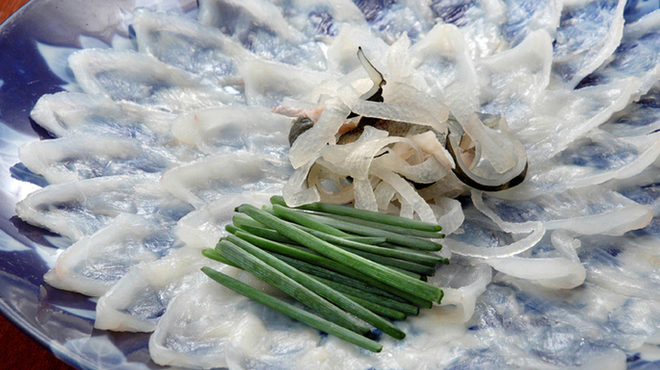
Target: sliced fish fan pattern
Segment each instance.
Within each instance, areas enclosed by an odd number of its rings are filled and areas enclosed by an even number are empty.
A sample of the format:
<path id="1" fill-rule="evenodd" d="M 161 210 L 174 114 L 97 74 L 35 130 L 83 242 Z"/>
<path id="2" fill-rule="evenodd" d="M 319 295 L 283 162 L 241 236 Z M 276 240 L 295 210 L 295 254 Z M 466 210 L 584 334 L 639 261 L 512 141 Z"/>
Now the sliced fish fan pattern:
<path id="1" fill-rule="evenodd" d="M 545 369 L 649 368 L 660 365 L 656 355 L 660 341 L 660 169 L 660 106 L 660 11 L 646 3 L 603 0 L 565 2 L 550 0 L 509 1 L 243 0 L 200 0 L 195 17 L 136 9 L 132 15 L 130 38 L 104 49 L 69 50 L 66 91 L 40 97 L 30 117 L 54 138 L 23 144 L 18 155 L 31 180 L 44 186 L 16 204 L 16 214 L 24 221 L 58 234 L 70 242 L 44 280 L 53 287 L 97 297 L 95 327 L 104 330 L 150 333 L 149 352 L 154 363 L 189 368 L 270 369 L 474 369 L 530 368 Z M 403 342 L 372 333 L 385 347 L 381 354 L 369 353 L 275 313 L 208 280 L 199 270 L 206 264 L 275 296 L 283 296 L 251 275 L 202 257 L 201 249 L 214 247 L 238 204 L 261 205 L 273 195 L 284 194 L 302 203 L 320 195 L 307 188 L 306 177 L 316 160 L 342 175 L 341 163 L 351 168 L 358 207 L 387 209 L 395 199 L 400 215 L 437 220 L 446 230 L 443 253 L 452 263 L 441 267 L 429 281 L 445 290 L 443 304 L 395 324 L 408 334 Z M 345 149 L 372 140 L 368 163 L 333 143 L 338 126 L 299 137 L 302 143 L 289 149 L 290 118 L 274 112 L 284 106 L 309 113 L 322 106 L 318 124 L 374 108 L 357 93 L 369 90 L 371 82 L 356 55 L 359 46 L 384 76 L 388 117 L 406 117 L 442 130 L 448 112 L 460 120 L 470 112 L 504 118 L 497 122 L 522 143 L 530 165 L 525 180 L 517 187 L 492 193 L 469 189 L 451 174 L 451 158 L 439 147 L 413 165 L 387 155 L 403 145 L 425 149 L 438 142 L 426 135 L 394 139 L 371 127 Z M 509 147 L 484 147 L 479 149 L 495 168 L 507 166 Z M 417 190 L 405 178 L 433 183 Z M 384 180 L 373 188 L 368 176 L 376 174 Z"/>

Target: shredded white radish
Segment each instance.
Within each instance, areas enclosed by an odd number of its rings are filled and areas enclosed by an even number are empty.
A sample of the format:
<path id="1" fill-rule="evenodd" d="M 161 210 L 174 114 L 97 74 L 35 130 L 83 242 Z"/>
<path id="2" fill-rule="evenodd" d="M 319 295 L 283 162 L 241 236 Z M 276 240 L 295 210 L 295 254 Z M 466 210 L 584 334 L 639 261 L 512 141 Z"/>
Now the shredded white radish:
<path id="1" fill-rule="evenodd" d="M 297 169 L 309 162 L 318 154 L 323 146 L 328 143 L 334 143 L 336 133 L 344 122 L 345 117 L 349 114 L 350 110 L 337 99 L 333 99 L 325 103 L 326 108 L 320 116 L 317 123 L 311 129 L 304 133 L 295 141 L 290 150 L 290 157 L 292 166 Z"/>
<path id="2" fill-rule="evenodd" d="M 376 165 L 371 171 L 373 175 L 378 177 L 395 189 L 402 198 L 409 202 L 412 207 L 422 221 L 431 222 L 437 222 L 434 214 L 430 207 L 426 202 L 415 190 L 410 184 L 401 177 L 388 170 L 379 168 Z"/>
<path id="3" fill-rule="evenodd" d="M 292 206 L 296 206 L 313 202 L 319 201 L 320 197 L 319 192 L 317 187 L 307 187 L 307 177 L 311 167 L 314 165 L 314 160 L 310 160 L 307 164 L 297 169 L 283 188 L 282 193 L 286 203 Z"/>

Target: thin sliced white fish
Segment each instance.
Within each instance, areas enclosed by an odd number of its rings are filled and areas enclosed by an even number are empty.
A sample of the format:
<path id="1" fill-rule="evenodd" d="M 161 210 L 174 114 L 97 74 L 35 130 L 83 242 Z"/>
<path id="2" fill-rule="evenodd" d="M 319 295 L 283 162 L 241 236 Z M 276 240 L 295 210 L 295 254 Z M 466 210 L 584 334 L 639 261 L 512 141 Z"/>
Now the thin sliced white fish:
<path id="1" fill-rule="evenodd" d="M 24 165 L 32 172 L 43 176 L 49 183 L 53 184 L 105 176 L 137 174 L 144 173 L 158 173 L 179 163 L 178 159 L 164 147 L 152 147 L 141 144 L 138 140 L 126 138 L 90 135 L 83 134 L 70 137 L 31 142 L 19 148 L 19 157 Z"/>
<path id="2" fill-rule="evenodd" d="M 231 0 L 201 0 L 199 3 L 198 19 L 200 23 L 221 29 L 231 35 L 243 31 L 244 24 L 248 24 L 252 23 L 256 25 L 264 28 L 286 39 L 291 39 L 293 35 L 289 25 L 285 19 L 280 9 L 270 2 L 262 0 L 249 0 L 245 1 Z"/>
<path id="3" fill-rule="evenodd" d="M 616 113 L 606 122 L 599 126 L 599 129 L 618 137 L 634 138 L 652 134 L 660 129 L 660 110 L 657 106 L 656 102 L 660 95 L 659 87 L 656 83 L 645 95 L 641 96 L 639 100 L 630 104 L 624 109 Z"/>
<path id="4" fill-rule="evenodd" d="M 239 65 L 239 72 L 244 82 L 245 94 L 248 105 L 265 107 L 272 109 L 280 105 L 285 97 L 301 100 L 310 100 L 313 92 L 323 81 L 332 78 L 331 74 L 306 69 L 277 62 L 257 59 L 250 59 Z"/>
<path id="5" fill-rule="evenodd" d="M 172 134 L 179 140 L 187 144 L 193 145 L 206 154 L 243 149 L 254 152 L 271 153 L 279 153 L 283 158 L 287 153 L 282 149 L 288 145 L 287 136 L 291 123 L 291 119 L 287 117 L 273 113 L 263 108 L 234 105 L 234 106 L 211 107 L 180 115 L 172 122 Z"/>
<path id="6" fill-rule="evenodd" d="M 366 26 L 367 23 L 360 9 L 350 0 L 294 0 L 292 1 L 278 4 L 282 10 L 283 15 L 290 26 L 294 27 L 309 37 L 314 37 L 318 39 L 335 36 L 343 23 Z"/>
<path id="7" fill-rule="evenodd" d="M 660 178 L 658 174 L 657 162 L 654 165 L 650 166 L 637 176 L 612 181 L 604 185 L 605 188 L 610 189 L 641 205 L 648 207 L 654 213 L 654 218 L 648 226 L 652 231 L 657 221 L 656 217 L 660 215 L 660 199 L 657 194 L 658 187 L 660 184 Z"/>
<path id="8" fill-rule="evenodd" d="M 617 49 L 608 59 L 607 63 L 583 80 L 580 85 L 585 86 L 608 83 L 628 77 L 637 77 L 640 81 L 640 86 L 631 99 L 636 99 L 641 95 L 646 93 L 660 78 L 660 69 L 658 57 L 658 50 L 660 50 L 660 11 L 655 11 L 631 24 L 626 24 L 621 42 Z"/>
<path id="9" fill-rule="evenodd" d="M 359 7 L 364 13 L 364 17 L 369 23 L 369 27 L 374 34 L 391 44 L 397 41 L 398 36 L 406 34 L 413 43 L 423 36 L 437 23 L 436 16 L 426 0 L 406 0 L 398 2 L 358 2 Z M 376 11 L 380 5 L 380 11 Z"/>
<path id="10" fill-rule="evenodd" d="M 163 242 L 167 242 L 168 230 L 138 215 L 121 214 L 110 223 L 93 234 L 76 242 L 68 248 L 58 257 L 55 267 L 45 274 L 44 279 L 48 284 L 57 288 L 96 297 L 103 295 L 134 266 L 142 262 L 156 261 L 168 249 L 172 247 L 171 236 L 169 246 L 163 247 Z"/>
<path id="11" fill-rule="evenodd" d="M 607 121 L 613 113 L 623 109 L 629 102 L 631 97 L 639 87 L 639 81 L 633 78 L 618 80 L 614 83 L 587 87 L 577 90 L 548 90 L 537 106 L 536 112 L 525 127 L 516 132 L 516 135 L 524 145 L 533 166 L 535 158 L 541 159 L 550 157 L 564 150 L 573 141 Z"/>
<path id="12" fill-rule="evenodd" d="M 136 36 L 138 50 L 143 53 L 148 53 L 165 63 L 201 77 L 203 82 L 212 85 L 234 85 L 240 87 L 242 82 L 238 74 L 238 66 L 240 61 L 255 57 L 241 45 L 214 27 L 206 26 L 187 17 L 138 9 L 134 15 L 133 26 Z"/>
<path id="13" fill-rule="evenodd" d="M 64 137 L 81 133 L 95 133 L 122 137 L 127 136 L 134 137 L 148 143 L 166 143 L 171 140 L 170 129 L 174 114 L 134 104 L 121 103 L 115 102 L 106 97 L 72 92 L 59 92 L 59 93 L 43 95 L 39 99 L 30 113 L 30 117 L 39 125 L 57 137 Z"/>
<path id="14" fill-rule="evenodd" d="M 501 28 L 506 19 L 504 3 L 500 1 L 494 1 L 488 0 L 476 2 L 465 0 L 448 2 L 436 2 L 432 3 L 431 8 L 442 23 L 450 23 L 459 27 L 464 34 L 469 48 L 471 58 L 476 59 L 485 57 L 507 49 L 507 45 L 501 32 Z"/>
<path id="15" fill-rule="evenodd" d="M 126 139 L 111 139 L 100 137 L 87 136 L 82 138 L 78 137 L 29 142 L 19 148 L 19 157 L 24 165 L 32 172 L 44 176 L 49 183 L 58 183 L 78 180 L 95 176 L 89 176 L 81 177 L 81 173 L 87 172 L 91 174 L 94 170 L 93 166 L 86 166 L 87 170 L 79 171 L 75 169 L 68 168 L 71 164 L 77 167 L 76 162 L 85 160 L 99 162 L 99 166 L 112 160 L 134 158 L 140 155 L 141 149 L 139 142 Z"/>
<path id="16" fill-rule="evenodd" d="M 219 88 L 212 88 L 203 84 L 191 74 L 162 62 L 150 55 L 130 51 L 94 49 L 85 49 L 72 54 L 69 58 L 69 63 L 78 83 L 87 94 L 107 96 L 116 101 L 128 101 L 155 107 L 167 111 L 178 112 L 191 110 L 223 103 L 236 103 L 241 101 L 243 97 L 233 95 Z"/>
<path id="17" fill-rule="evenodd" d="M 492 276 L 492 270 L 487 264 L 479 263 L 472 266 L 463 265 L 459 263 L 448 266 L 444 266 L 437 272 L 435 276 L 429 279 L 429 283 L 443 288 L 444 296 L 440 306 L 456 306 L 460 314 L 459 317 L 460 322 L 466 322 L 470 320 L 474 313 L 478 297 L 486 290 L 486 286 L 491 282 Z"/>
<path id="18" fill-rule="evenodd" d="M 163 173 L 160 182 L 173 195 L 198 209 L 218 199 L 224 194 L 252 190 L 281 189 L 288 174 L 286 163 L 261 155 L 240 150 L 238 151 L 218 154 L 172 168 Z"/>
<path id="19" fill-rule="evenodd" d="M 655 162 L 660 152 L 660 137 L 659 133 L 629 137 L 616 137 L 606 132 L 594 130 L 583 138 L 578 140 L 557 156 L 546 161 L 531 162 L 537 164 L 528 171 L 528 178 L 514 191 L 504 191 L 499 195 L 505 198 L 510 198 L 515 192 L 514 199 L 529 199 L 547 193 L 560 193 L 568 190 L 588 187 L 605 183 L 612 180 L 630 177 L 638 174 Z"/>
<path id="20" fill-rule="evenodd" d="M 261 305 L 223 287 L 207 278 L 204 282 L 197 284 L 178 295 L 170 302 L 149 341 L 150 356 L 157 364 L 173 366 L 182 366 L 202 368 L 213 368 L 228 366 L 243 359 L 260 357 L 272 366 L 290 365 L 292 358 L 284 359 L 276 354 L 281 351 L 306 352 L 316 347 L 320 339 L 320 333 L 312 328 L 283 317 L 270 310 L 264 310 Z M 273 314 L 277 320 L 272 322 Z"/>
<path id="21" fill-rule="evenodd" d="M 61 184 L 51 185 L 30 194 L 16 205 L 16 213 L 23 220 L 33 225 L 41 227 L 75 241 L 92 234 L 104 226 L 110 224 L 114 218 L 123 213 L 139 214 L 149 218 L 159 218 L 165 220 L 175 220 L 192 210 L 191 207 L 172 197 L 153 175 L 126 175 L 95 178 Z"/>
<path id="22" fill-rule="evenodd" d="M 616 369 L 626 369 L 626 356 L 621 348 L 598 348 L 597 342 L 603 340 L 614 340 L 620 342 L 616 345 L 625 348 L 638 342 L 638 338 L 645 335 L 636 327 L 626 326 L 648 311 L 649 300 L 634 302 L 622 296 L 588 283 L 578 289 L 584 293 L 576 296 L 572 291 L 545 289 L 531 282 L 504 276 L 500 273 L 489 291 L 485 292 L 477 308 L 477 314 L 480 318 L 472 322 L 475 335 L 486 342 L 485 346 L 490 351 L 513 353 L 519 352 L 510 343 L 496 339 L 504 336 L 531 347 L 545 356 L 553 356 L 561 361 L 558 365 L 539 360 L 537 356 L 522 352 L 513 360 L 517 365 L 522 367 L 556 369 L 562 368 L 583 369 L 593 369 L 592 365 Z M 578 365 L 564 357 L 575 352 L 580 343 L 589 347 L 589 354 L 582 354 L 587 362 Z M 496 317 L 503 313 L 509 315 L 516 312 L 520 320 L 515 328 L 497 321 Z M 569 329 L 579 332 L 577 336 L 562 336 Z M 573 305 L 579 305 L 583 313 L 575 316 Z M 542 324 L 536 320 L 550 320 L 554 325 Z M 656 321 L 657 317 L 647 316 L 650 321 Z M 608 329 L 613 326 L 618 327 L 613 332 Z M 563 337 L 561 341 L 556 340 L 559 335 Z M 636 311 L 626 313 L 626 309 Z M 500 306 L 499 312 L 493 309 Z M 604 298 L 599 301 L 596 297 Z"/>
<path id="23" fill-rule="evenodd" d="M 510 201 L 504 202 L 495 198 L 489 198 L 488 203 L 496 207 L 490 209 L 501 217 L 519 222 L 530 222 L 534 220 L 541 223 L 549 230 L 561 229 L 580 235 L 621 235 L 629 231 L 642 228 L 648 224 L 653 216 L 653 212 L 647 206 L 636 203 L 620 194 L 602 187 L 593 186 L 586 188 L 571 190 L 561 193 L 553 193 L 542 195 L 530 200 Z"/>
<path id="24" fill-rule="evenodd" d="M 102 330 L 140 332 L 152 332 L 166 308 L 171 299 L 187 289 L 200 283 L 204 280 L 198 272 L 201 267 L 208 266 L 218 270 L 227 270 L 231 268 L 202 256 L 200 249 L 192 247 L 185 247 L 173 250 L 167 256 L 155 261 L 141 262 L 129 271 L 98 299 L 94 328 Z"/>
<path id="25" fill-rule="evenodd" d="M 505 0 L 506 12 L 506 22 L 502 27 L 503 36 L 504 36 L 512 48 L 519 44 L 523 40 L 532 32 L 541 29 L 545 30 L 553 38 L 558 27 L 564 2 L 560 0 L 554 0 L 536 1 L 529 3 L 523 3 L 513 0 Z"/>
<path id="26" fill-rule="evenodd" d="M 541 29 L 530 33 L 522 42 L 512 49 L 475 61 L 475 66 L 480 86 L 480 103 L 482 111 L 487 113 L 503 115 L 507 118 L 507 122 L 514 130 L 522 126 L 533 113 L 537 102 L 541 100 L 549 83 L 552 63 L 552 40 L 545 30 Z"/>
<path id="27" fill-rule="evenodd" d="M 271 196 L 278 194 L 278 192 L 266 193 L 248 191 L 248 192 L 229 194 L 219 199 L 208 205 L 189 213 L 178 221 L 176 229 L 176 233 L 180 240 L 192 247 L 199 248 L 214 248 L 221 236 L 228 235 L 223 226 L 230 224 L 234 213 L 234 209 L 242 204 L 251 204 L 258 207 L 268 203 Z"/>
<path id="28" fill-rule="evenodd" d="M 470 56 L 464 35 L 456 26 L 449 24 L 438 24 L 423 38 L 409 49 L 410 57 L 418 75 L 414 81 L 415 85 L 426 86 L 431 94 L 440 98 L 448 104 L 454 111 L 459 107 L 463 107 L 467 110 L 474 110 L 479 104 L 478 98 L 480 93 L 478 79 L 473 60 Z"/>
<path id="29" fill-rule="evenodd" d="M 199 15 L 214 24 L 203 26 L 176 15 L 138 11 L 134 30 L 140 52 L 115 50 L 79 52 L 71 58 L 75 82 L 61 59 L 73 50 L 39 47 L 57 75 L 87 93 L 60 93 L 41 98 L 31 117 L 57 138 L 102 137 L 99 143 L 139 142 L 142 152 L 163 153 L 178 166 L 150 167 L 151 175 L 143 175 L 131 151 L 113 150 L 112 168 L 136 172 L 128 176 L 112 176 L 93 165 L 100 178 L 45 187 L 16 206 L 19 218 L 62 234 L 81 245 L 120 223 L 123 217 L 140 218 L 164 238 L 139 244 L 150 248 L 143 263 L 119 262 L 115 276 L 102 269 L 130 254 L 130 238 L 111 246 L 117 253 L 88 260 L 107 274 L 95 280 L 117 283 L 99 303 L 99 326 L 127 330 L 155 330 L 150 346 L 154 362 L 176 366 L 334 370 L 353 369 L 489 368 L 578 369 L 623 368 L 657 361 L 642 352 L 658 341 L 658 250 L 660 205 L 658 167 L 657 61 L 655 55 L 659 14 L 639 15 L 645 4 L 630 4 L 621 18 L 622 1 L 564 0 L 564 17 L 559 25 L 561 2 L 549 0 L 513 3 L 507 0 L 293 1 L 201 0 Z M 404 341 L 378 337 L 387 350 L 375 355 L 274 313 L 209 281 L 197 268 L 205 262 L 270 294 L 282 296 L 253 276 L 206 260 L 194 251 L 215 245 L 236 203 L 266 204 L 269 195 L 282 192 L 290 206 L 323 200 L 440 222 L 448 236 L 440 255 L 452 258 L 452 265 L 439 266 L 431 282 L 446 289 L 444 303 L 395 324 L 408 334 Z M 447 102 L 452 114 L 476 140 L 474 171 L 488 167 L 488 177 L 525 163 L 510 149 L 514 132 L 530 159 L 526 181 L 509 191 L 464 197 L 470 191 L 450 170 L 453 162 L 445 151 L 447 107 L 436 102 Z M 387 108 L 385 118 L 431 122 L 434 128 L 418 141 L 391 142 L 386 131 L 367 129 L 356 143 L 334 146 L 351 110 Z M 265 111 L 279 105 L 315 111 L 316 125 L 297 139 L 287 161 L 286 133 L 289 119 Z M 385 104 L 359 100 L 375 86 L 356 54 L 358 45 L 388 83 L 382 87 Z M 31 162 L 30 168 L 81 164 L 92 157 L 69 160 L 82 143 Z M 550 39 L 563 59 L 553 59 L 554 90 L 548 89 Z M 107 48 L 101 42 L 83 38 L 81 44 Z M 65 141 L 34 144 L 34 159 L 40 148 Z M 491 120 L 483 111 L 504 115 L 502 121 Z M 117 233 L 117 238 L 140 223 L 135 221 Z M 417 191 L 410 181 L 431 185 Z M 268 127 L 254 126 L 257 120 L 268 121 Z M 350 157 L 350 177 L 343 163 Z M 514 130 L 499 130 L 509 122 Z M 108 246 L 99 242 L 89 250 Z M 100 156 L 106 148 L 93 148 Z"/>
<path id="30" fill-rule="evenodd" d="M 556 35 L 554 45 L 553 80 L 553 86 L 564 86 L 570 90 L 574 87 L 586 76 L 598 68 L 614 51 L 622 38 L 624 26 L 624 13 L 625 1 L 616 0 L 604 1 L 595 0 L 566 6 L 562 10 L 562 17 Z"/>
<path id="31" fill-rule="evenodd" d="M 504 231 L 510 233 L 528 233 L 544 229 L 540 222 L 531 220 L 522 222 L 509 222 L 505 221 L 491 209 L 487 207 L 483 201 L 483 192 L 475 190 L 472 190 L 471 197 L 474 206 L 494 222 Z"/>
<path id="32" fill-rule="evenodd" d="M 248 50 L 263 59 L 285 63 L 291 65 L 300 65 L 315 70 L 325 70 L 326 62 L 323 51 L 316 41 L 315 35 L 302 33 L 294 25 L 290 25 L 284 17 L 283 9 L 266 0 L 250 0 L 246 1 L 230 0 L 202 0 L 199 4 L 198 20 L 202 23 L 216 28 L 242 44 Z"/>
<path id="33" fill-rule="evenodd" d="M 621 238 L 607 239 L 597 236 L 584 239 L 583 243 L 586 247 L 588 253 L 584 253 L 583 260 L 589 274 L 589 280 L 604 288 L 625 296 L 656 301 L 660 298 L 657 287 L 660 283 L 656 272 L 658 267 L 657 239 L 647 238 L 631 238 L 625 241 Z M 658 313 L 650 314 L 657 319 Z M 636 325 L 644 325 L 642 322 Z"/>

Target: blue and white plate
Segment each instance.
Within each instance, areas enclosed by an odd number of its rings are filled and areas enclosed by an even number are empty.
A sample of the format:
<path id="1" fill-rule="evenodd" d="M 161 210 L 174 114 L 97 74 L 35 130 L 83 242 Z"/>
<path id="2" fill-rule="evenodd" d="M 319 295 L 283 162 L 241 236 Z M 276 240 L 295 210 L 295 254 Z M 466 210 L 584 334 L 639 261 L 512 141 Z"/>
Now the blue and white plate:
<path id="1" fill-rule="evenodd" d="M 48 348 L 59 358 L 81 369 L 160 369 L 151 359 L 147 347 L 150 334 L 118 333 L 93 329 L 96 299 L 56 289 L 44 283 L 44 273 L 53 267 L 62 247 L 70 243 L 61 237 L 25 223 L 16 216 L 14 204 L 45 183 L 19 163 L 18 148 L 24 143 L 41 138 L 50 138 L 50 134 L 29 119 L 29 113 L 41 95 L 62 91 L 75 81 L 66 63 L 68 56 L 76 50 L 88 48 L 107 48 L 130 42 L 129 37 L 134 8 L 141 8 L 183 14 L 196 18 L 197 8 L 196 0 L 32 0 L 0 26 L 0 197 L 0 312 L 34 339 Z M 547 38 L 548 51 L 555 59 L 552 86 L 582 89 L 605 84 L 620 75 L 620 66 L 630 59 L 658 57 L 655 49 L 648 47 L 644 55 L 642 38 L 648 39 L 660 35 L 655 29 L 646 36 L 639 37 L 644 25 L 629 29 L 623 43 L 617 44 L 604 35 L 600 40 L 610 52 L 602 55 L 589 44 L 589 32 L 597 34 L 599 24 L 610 21 L 608 16 L 624 8 L 607 1 L 572 1 L 572 5 L 585 3 L 561 20 L 552 49 Z M 490 17 L 492 9 L 485 7 L 496 3 L 511 10 L 500 39 L 511 47 L 520 44 L 527 34 L 520 30 L 535 30 L 541 17 L 540 5 L 560 3 L 549 1 L 483 1 L 483 7 L 476 1 L 430 1 L 354 0 L 374 30 L 399 34 L 405 31 L 414 44 L 426 30 L 419 23 L 409 21 L 429 14 L 417 8 L 404 9 L 402 4 L 430 4 L 436 18 L 427 19 L 428 29 L 438 20 L 459 26 L 475 17 Z M 609 170 L 613 160 L 626 160 L 628 151 L 604 158 L 598 145 L 568 147 L 571 142 L 585 132 L 574 132 L 571 123 L 561 122 L 562 135 L 556 135 L 556 142 L 540 142 L 539 148 L 555 145 L 562 154 L 552 165 L 558 167 L 584 167 L 593 171 L 586 174 L 596 178 L 599 170 Z M 611 348 L 609 341 L 600 342 L 597 334 L 587 343 L 578 343 L 578 337 L 569 335 L 575 327 L 556 326 L 554 331 L 539 331 L 545 342 L 537 346 L 534 338 L 528 340 L 534 354 L 554 368 L 551 349 L 566 348 L 564 356 L 578 358 L 579 353 Z M 508 294 L 514 308 L 522 307 L 531 320 L 524 325 L 545 329 L 552 326 L 547 302 L 535 296 L 494 284 L 482 298 L 497 303 Z M 488 334 L 490 330 L 526 339 L 525 326 L 507 321 L 512 317 L 495 311 L 488 317 L 482 306 L 481 321 L 469 327 L 469 331 Z M 627 311 L 635 302 L 630 298 L 630 307 L 623 303 L 618 313 L 626 320 L 609 317 L 598 321 L 598 328 L 627 338 L 630 320 L 644 321 L 648 316 L 636 317 Z M 646 345 L 647 357 L 635 348 L 624 348 L 628 368 L 655 368 L 660 361 L 658 345 Z M 456 360 L 455 368 L 497 367 L 505 357 L 492 360 L 485 349 L 480 352 L 475 350 Z M 625 19 L 631 23 L 654 11 L 660 16 L 657 1 L 633 1 L 626 6 Z M 604 246 L 585 250 L 586 264 L 593 263 L 595 269 L 618 256 L 620 250 Z M 519 209 L 512 203 L 503 205 L 496 211 L 509 216 L 521 214 L 543 221 L 544 205 L 527 213 L 528 202 Z M 641 203 L 647 198 L 657 199 L 657 184 L 647 190 L 636 185 L 626 190 L 625 196 Z M 503 102 L 496 99 L 483 104 L 484 111 L 504 111 L 522 99 L 512 91 Z M 337 30 L 326 13 L 315 15 L 317 31 L 327 38 L 335 35 Z M 466 222 L 464 235 L 455 239 L 466 243 L 482 229 L 479 224 Z M 632 120 L 610 123 L 608 136 L 616 136 L 619 122 L 632 131 L 643 124 Z M 628 112 L 632 118 L 635 109 L 658 108 L 657 100 L 646 98 Z M 584 309 L 577 298 L 564 312 L 574 313 Z M 591 29 L 587 32 L 572 26 L 571 17 L 583 19 L 582 25 Z M 654 236 L 659 236 L 657 216 L 646 230 Z M 608 68 L 597 69 L 616 50 L 617 58 Z M 555 186 L 550 177 L 537 176 L 536 180 L 540 185 Z M 479 18 L 474 23 L 476 31 L 489 33 L 489 25 L 480 23 Z M 287 54 L 289 44 L 283 46 L 286 58 L 307 61 L 299 54 Z M 563 307 L 556 305 L 552 314 L 557 318 L 564 314 Z M 585 93 L 585 100 L 598 106 L 598 100 Z M 644 328 L 630 336 L 636 338 L 645 336 Z M 495 82 L 498 64 L 494 61 L 492 75 Z M 526 15 L 539 11 L 533 23 Z M 488 206 L 496 207 L 503 204 L 491 199 Z M 633 67 L 646 68 L 646 63 L 630 63 Z M 537 132 L 520 131 L 532 137 Z M 560 101 L 563 97 L 558 93 L 553 99 Z M 398 13 L 381 11 L 388 7 Z M 543 247 L 536 251 L 543 258 Z M 651 86 L 636 86 L 640 91 Z M 540 196 L 530 191 L 529 197 Z M 480 44 L 472 48 L 478 53 Z M 599 244 L 594 237 L 590 244 Z M 564 45 L 560 40 L 572 40 Z M 285 0 L 283 4 L 296 2 Z"/>
<path id="2" fill-rule="evenodd" d="M 0 216 L 0 312 L 10 321 L 65 362 L 81 369 L 149 369 L 162 368 L 150 361 L 147 346 L 149 334 L 129 334 L 98 331 L 93 328 L 95 301 L 85 296 L 55 289 L 43 283 L 43 275 L 53 265 L 58 253 L 57 245 L 60 238 L 23 222 L 15 216 L 14 203 L 39 187 L 27 181 L 18 160 L 17 149 L 22 143 L 49 135 L 30 121 L 29 112 L 41 95 L 61 91 L 67 80 L 67 70 L 51 70 L 46 59 L 66 58 L 72 51 L 87 47 L 108 47 L 114 37 L 127 37 L 128 27 L 135 6 L 178 13 L 196 12 L 195 1 L 185 0 L 105 1 L 69 0 L 48 1 L 32 0 L 0 26 L 0 125 L 0 187 L 1 191 Z"/>

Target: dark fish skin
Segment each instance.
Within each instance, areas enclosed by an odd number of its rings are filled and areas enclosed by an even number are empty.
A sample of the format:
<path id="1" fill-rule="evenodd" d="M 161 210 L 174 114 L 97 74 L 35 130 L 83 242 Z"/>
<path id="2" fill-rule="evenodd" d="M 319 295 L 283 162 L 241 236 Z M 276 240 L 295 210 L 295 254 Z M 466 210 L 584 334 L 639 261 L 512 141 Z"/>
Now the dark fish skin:
<path id="1" fill-rule="evenodd" d="M 480 183 L 472 178 L 459 167 L 458 165 L 452 170 L 459 180 L 465 184 L 475 189 L 490 192 L 503 191 L 518 185 L 524 181 L 530 163 L 526 161 L 524 169 L 517 175 L 510 180 L 504 183 L 496 185 L 488 185 Z M 445 146 L 446 149 L 454 160 L 456 163 L 459 159 L 457 158 L 458 154 L 449 140 L 447 140 Z"/>
<path id="2" fill-rule="evenodd" d="M 294 121 L 289 133 L 288 137 L 289 145 L 292 146 L 295 141 L 300 135 L 308 130 L 314 126 L 314 121 L 307 117 L 299 117 Z"/>

